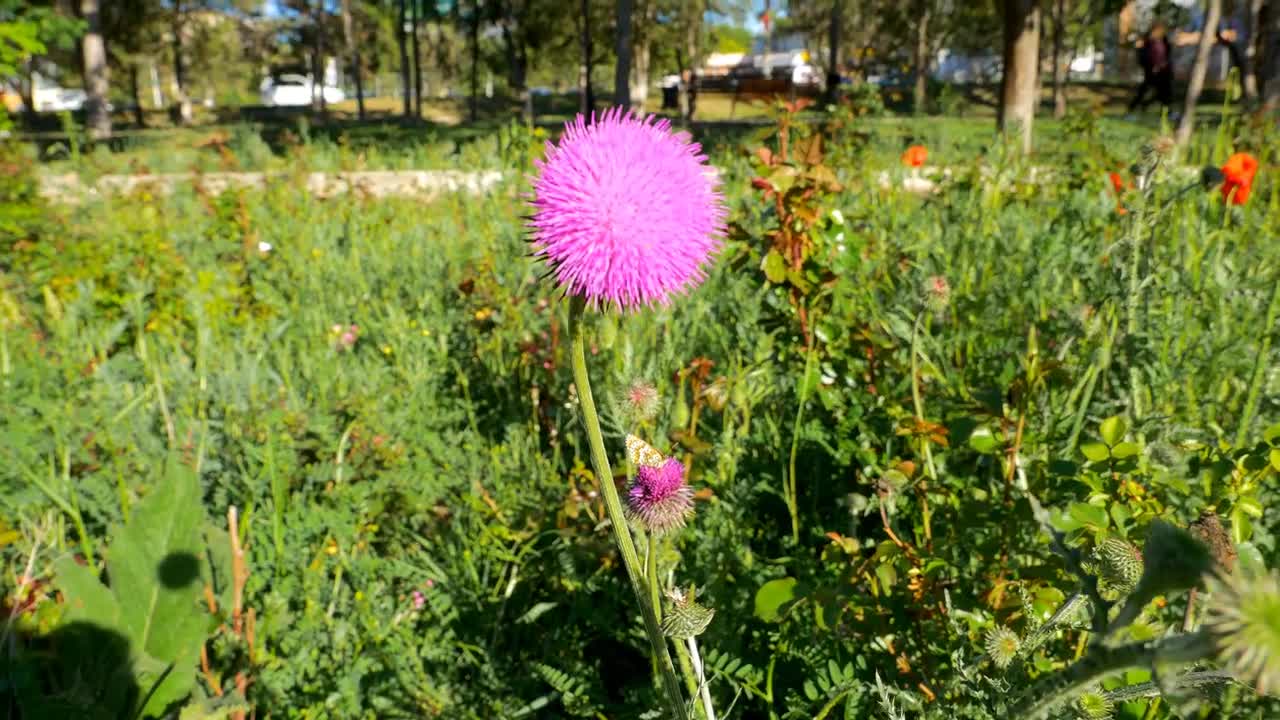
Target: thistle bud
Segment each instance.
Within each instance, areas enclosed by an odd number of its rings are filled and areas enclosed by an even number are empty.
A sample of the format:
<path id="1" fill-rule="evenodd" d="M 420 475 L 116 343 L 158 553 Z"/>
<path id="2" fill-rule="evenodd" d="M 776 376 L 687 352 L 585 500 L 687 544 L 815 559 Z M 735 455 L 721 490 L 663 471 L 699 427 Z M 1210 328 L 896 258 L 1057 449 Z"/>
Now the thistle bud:
<path id="1" fill-rule="evenodd" d="M 1127 593 L 1133 589 L 1141 579 L 1144 568 L 1144 562 L 1142 554 L 1137 548 L 1121 538 L 1111 537 L 1098 546 L 1095 552 L 1100 568 L 1101 578 L 1114 589 L 1122 593 Z"/>
<path id="2" fill-rule="evenodd" d="M 714 616 L 714 610 L 699 604 L 695 599 L 695 589 L 691 586 L 687 592 L 675 588 L 666 593 L 670 602 L 662 623 L 662 630 L 666 636 L 676 639 L 685 639 L 695 637 L 703 633 Z"/>
<path id="3" fill-rule="evenodd" d="M 637 424 L 652 421 L 658 410 L 660 398 L 656 389 L 652 384 L 641 380 L 636 380 L 629 385 L 622 398 L 622 405 L 625 413 L 631 421 Z"/>
<path id="4" fill-rule="evenodd" d="M 940 275 L 935 275 L 926 280 L 924 287 L 925 304 L 934 313 L 940 313 L 946 309 L 949 304 L 951 296 L 951 289 L 947 277 Z"/>
<path id="5" fill-rule="evenodd" d="M 984 644 L 987 655 L 997 667 L 1002 670 L 1008 667 L 1017 656 L 1021 643 L 1019 636 L 1013 631 L 1004 626 L 996 626 L 987 632 Z"/>
<path id="6" fill-rule="evenodd" d="M 1206 584 L 1213 597 L 1204 626 L 1213 639 L 1217 658 L 1237 677 L 1246 682 L 1252 682 L 1260 693 L 1280 691 L 1280 624 L 1276 620 L 1280 615 L 1280 576 L 1273 572 L 1256 577 L 1243 573 L 1231 577 L 1216 572 Z"/>
<path id="7" fill-rule="evenodd" d="M 1097 690 L 1085 692 L 1077 698 L 1073 706 L 1076 717 L 1082 720 L 1109 720 L 1113 717 L 1115 709 L 1114 703 L 1101 692 Z"/>

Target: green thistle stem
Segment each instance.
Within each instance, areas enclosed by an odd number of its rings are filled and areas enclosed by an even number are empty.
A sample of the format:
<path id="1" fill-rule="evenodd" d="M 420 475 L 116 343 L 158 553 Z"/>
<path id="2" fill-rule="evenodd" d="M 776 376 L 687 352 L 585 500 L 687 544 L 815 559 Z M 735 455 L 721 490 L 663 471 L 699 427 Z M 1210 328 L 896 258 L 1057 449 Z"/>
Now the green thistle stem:
<path id="1" fill-rule="evenodd" d="M 1033 719 L 1047 717 L 1054 708 L 1108 678 L 1133 668 L 1151 668 L 1156 662 L 1181 663 L 1192 662 L 1210 656 L 1213 650 L 1212 640 L 1206 632 L 1180 635 L 1155 643 L 1135 643 L 1116 647 L 1098 646 L 1079 662 L 1038 682 L 1025 693 L 1023 700 L 1010 716 Z"/>
<path id="2" fill-rule="evenodd" d="M 586 302 L 578 296 L 571 300 L 570 321 L 572 339 L 571 358 L 575 385 L 577 390 L 590 447 L 593 468 L 599 481 L 615 540 L 620 552 L 631 585 L 641 610 L 646 632 L 659 668 L 659 672 L 671 715 L 678 720 L 688 720 L 688 716 L 668 648 L 643 578 L 643 572 L 613 479 L 613 473 L 605 450 L 602 433 L 593 397 L 586 365 L 583 317 Z"/>
<path id="3" fill-rule="evenodd" d="M 1251 422 L 1258 406 L 1271 346 L 1272 329 L 1276 327 L 1277 315 L 1280 311 L 1280 277 L 1273 284 L 1273 291 L 1263 328 L 1260 346 L 1256 355 L 1245 406 L 1242 412 L 1235 445 L 1238 448 L 1244 447 L 1248 440 Z"/>

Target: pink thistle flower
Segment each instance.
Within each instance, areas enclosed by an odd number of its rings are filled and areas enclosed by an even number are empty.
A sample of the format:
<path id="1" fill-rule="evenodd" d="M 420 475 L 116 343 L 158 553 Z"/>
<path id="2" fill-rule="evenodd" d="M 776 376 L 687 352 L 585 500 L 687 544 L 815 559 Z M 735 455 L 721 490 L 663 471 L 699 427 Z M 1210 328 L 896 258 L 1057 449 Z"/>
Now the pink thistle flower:
<path id="1" fill-rule="evenodd" d="M 628 494 L 628 514 L 649 533 L 662 534 L 683 527 L 686 520 L 693 515 L 693 493 L 686 483 L 683 463 L 672 457 L 660 466 L 641 466 Z"/>
<path id="2" fill-rule="evenodd" d="M 412 594 L 413 605 L 416 610 L 420 610 L 424 607 L 426 602 L 423 593 L 415 589 Z"/>
<path id="3" fill-rule="evenodd" d="M 545 258 L 556 278 L 571 295 L 582 296 L 594 306 L 612 302 L 624 309 L 668 303 L 674 294 L 691 289 L 704 279 L 703 267 L 720 244 L 725 214 L 718 180 L 697 143 L 691 143 L 686 133 L 673 132 L 669 122 L 615 108 L 589 122 L 582 116 L 567 124 L 559 145 L 547 144 L 545 159 L 537 162 L 530 226 L 537 255 Z"/>

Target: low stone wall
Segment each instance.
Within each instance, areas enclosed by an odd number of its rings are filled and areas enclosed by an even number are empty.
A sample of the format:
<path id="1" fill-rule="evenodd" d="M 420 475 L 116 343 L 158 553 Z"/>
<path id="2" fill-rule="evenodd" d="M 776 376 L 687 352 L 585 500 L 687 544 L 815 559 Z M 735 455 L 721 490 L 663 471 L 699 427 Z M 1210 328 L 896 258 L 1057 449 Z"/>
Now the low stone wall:
<path id="1" fill-rule="evenodd" d="M 419 170 L 404 171 L 311 172 L 301 176 L 288 173 L 237 172 L 105 175 L 90 183 L 83 182 L 77 174 L 51 175 L 41 177 L 41 195 L 54 202 L 76 203 L 99 197 L 144 191 L 166 196 L 181 187 L 200 187 L 204 192 L 219 194 L 231 189 L 266 189 L 269 185 L 292 184 L 317 197 L 330 197 L 351 193 L 369 197 L 406 197 L 431 198 L 444 194 L 461 192 L 472 194 L 486 192 L 501 182 L 504 176 L 500 171 Z"/>

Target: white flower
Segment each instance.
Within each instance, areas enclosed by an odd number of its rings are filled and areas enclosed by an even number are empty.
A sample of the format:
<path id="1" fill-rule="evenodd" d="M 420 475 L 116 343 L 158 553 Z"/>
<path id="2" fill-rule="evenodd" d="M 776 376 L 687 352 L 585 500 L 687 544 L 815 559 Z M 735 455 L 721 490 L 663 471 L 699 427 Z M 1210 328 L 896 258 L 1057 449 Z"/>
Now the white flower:
<path id="1" fill-rule="evenodd" d="M 830 214 L 832 219 L 836 224 L 840 225 L 844 225 L 845 221 L 844 217 L 842 213 L 839 209 L 834 209 L 836 210 L 832 210 Z"/>
<path id="2" fill-rule="evenodd" d="M 273 248 L 272 244 L 268 242 L 264 241 L 259 241 L 257 246 L 260 253 L 266 254 L 270 252 Z"/>

